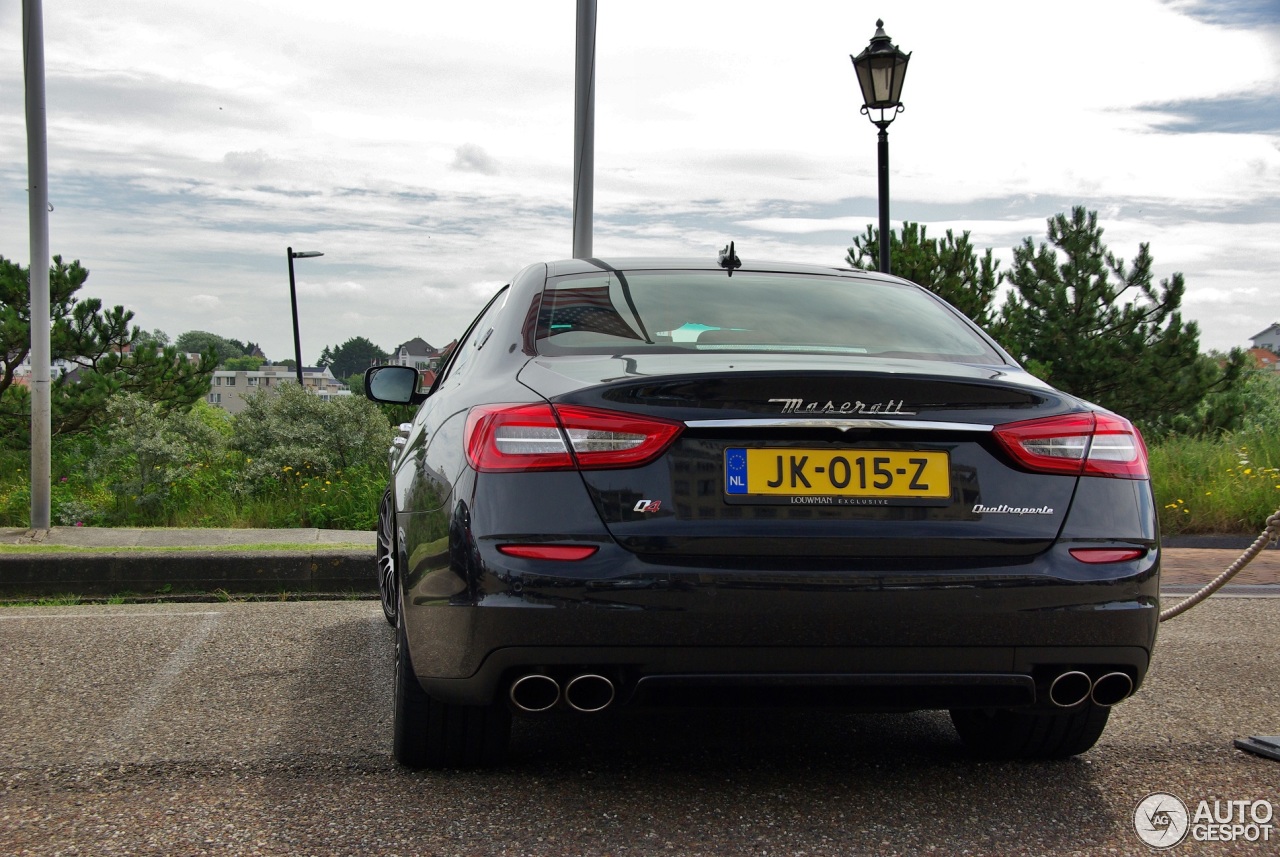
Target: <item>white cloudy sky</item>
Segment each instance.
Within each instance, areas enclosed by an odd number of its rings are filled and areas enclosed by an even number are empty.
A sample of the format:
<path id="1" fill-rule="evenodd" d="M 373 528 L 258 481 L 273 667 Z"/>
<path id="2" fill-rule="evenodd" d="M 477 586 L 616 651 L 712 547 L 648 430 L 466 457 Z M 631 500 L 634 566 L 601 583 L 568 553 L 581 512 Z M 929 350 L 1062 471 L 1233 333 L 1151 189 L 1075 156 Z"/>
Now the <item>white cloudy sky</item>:
<path id="1" fill-rule="evenodd" d="M 1189 281 L 1184 313 L 1201 324 L 1204 348 L 1232 348 L 1280 317 L 1280 2 L 1270 0 L 1076 0 L 1070 3 L 820 0 L 600 0 L 598 21 L 595 255 L 711 254 L 733 238 L 741 256 L 840 264 L 852 237 L 876 219 L 876 131 L 862 115 L 849 55 L 865 48 L 879 16 L 896 44 L 913 53 L 901 115 L 891 129 L 893 218 L 966 231 L 1004 260 L 1025 235 L 1043 239 L 1046 218 L 1080 203 L 1100 213 L 1110 250 L 1127 259 L 1149 241 L 1160 277 L 1181 270 Z M 84 293 L 133 309 L 139 325 L 176 334 L 196 328 L 262 344 L 272 358 L 292 355 L 285 248 L 323 250 L 325 257 L 297 262 L 304 359 L 313 363 L 321 348 L 360 334 L 387 348 L 418 335 L 439 346 L 459 333 L 487 296 L 528 262 L 571 256 L 575 0 L 368 0 L 358 3 L 323 0 L 51 0 L 45 3 L 52 251 L 81 261 L 92 272 Z M 0 256 L 29 261 L 20 0 L 0 0 Z"/>

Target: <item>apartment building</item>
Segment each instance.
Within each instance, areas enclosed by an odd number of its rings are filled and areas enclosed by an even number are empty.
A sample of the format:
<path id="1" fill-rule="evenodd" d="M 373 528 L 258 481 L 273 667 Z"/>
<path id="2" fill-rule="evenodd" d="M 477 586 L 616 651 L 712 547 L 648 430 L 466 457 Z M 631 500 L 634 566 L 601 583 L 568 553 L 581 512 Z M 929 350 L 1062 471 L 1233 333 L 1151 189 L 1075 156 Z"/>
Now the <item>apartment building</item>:
<path id="1" fill-rule="evenodd" d="M 256 370 L 214 370 L 207 402 L 232 414 L 238 413 L 245 408 L 244 397 L 262 390 L 269 390 L 283 383 L 297 383 L 295 370 L 285 365 L 265 364 Z M 334 397 L 351 395 L 349 388 L 337 380 L 328 368 L 303 367 L 304 387 L 327 401 Z"/>

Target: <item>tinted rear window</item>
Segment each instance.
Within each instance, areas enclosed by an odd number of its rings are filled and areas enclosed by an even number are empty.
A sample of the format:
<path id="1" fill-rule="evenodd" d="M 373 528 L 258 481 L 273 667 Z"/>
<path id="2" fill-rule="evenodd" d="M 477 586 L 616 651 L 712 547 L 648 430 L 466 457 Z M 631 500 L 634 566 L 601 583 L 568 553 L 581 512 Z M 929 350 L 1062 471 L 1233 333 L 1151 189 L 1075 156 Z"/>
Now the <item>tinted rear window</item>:
<path id="1" fill-rule="evenodd" d="M 546 355 L 626 353 L 640 351 L 733 351 L 844 354 L 998 364 L 1005 362 L 968 324 L 924 291 L 913 286 L 849 278 L 791 274 L 684 272 L 596 273 L 551 279 L 543 294 L 537 324 L 538 352 Z"/>

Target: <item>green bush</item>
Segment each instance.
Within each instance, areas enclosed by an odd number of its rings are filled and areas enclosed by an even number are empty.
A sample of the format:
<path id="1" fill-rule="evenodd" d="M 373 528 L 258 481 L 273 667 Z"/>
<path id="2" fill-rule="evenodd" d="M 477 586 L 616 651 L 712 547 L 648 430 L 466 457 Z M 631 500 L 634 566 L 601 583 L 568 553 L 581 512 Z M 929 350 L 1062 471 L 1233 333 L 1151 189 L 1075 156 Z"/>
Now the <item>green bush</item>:
<path id="1" fill-rule="evenodd" d="M 1157 439 L 1149 438 L 1152 480 L 1163 535 L 1186 533 L 1257 533 L 1280 505 L 1280 373 L 1252 372 L 1234 390 L 1214 401 L 1212 395 L 1201 408 L 1206 418 L 1197 426 L 1184 426 L 1191 434 L 1169 433 Z M 1236 412 L 1243 427 L 1232 433 L 1207 430 L 1215 421 L 1211 414 L 1212 408 L 1227 408 Z"/>
<path id="2" fill-rule="evenodd" d="M 244 477 L 251 489 L 274 491 L 278 485 L 298 485 L 318 477 L 329 479 L 341 472 L 384 469 L 386 451 L 390 446 L 393 433 L 386 419 L 371 401 L 353 396 L 337 397 L 327 402 L 293 384 L 285 384 L 272 391 L 262 390 L 246 399 L 246 408 L 234 417 L 232 447 L 245 455 Z"/>
<path id="3" fill-rule="evenodd" d="M 188 411 L 164 413 L 138 396 L 121 395 L 112 399 L 108 419 L 92 434 L 54 437 L 51 500 L 52 523 L 61 526 L 306 527 L 373 529 L 386 478 L 385 456 L 393 432 L 378 408 L 366 400 L 343 396 L 329 403 L 284 384 L 279 391 L 253 398 L 247 411 L 234 419 L 201 401 Z M 30 451 L 0 449 L 0 526 L 25 527 L 30 523 Z"/>
<path id="4" fill-rule="evenodd" d="M 18 473 L 7 467 L 5 477 L 0 487 L 0 526 L 11 527 L 27 527 L 29 522 L 30 504 L 29 477 L 25 471 Z"/>
<path id="5" fill-rule="evenodd" d="M 243 457 L 239 487 L 258 521 L 273 521 L 260 526 L 310 526 L 340 529 L 374 529 L 378 502 L 386 481 L 385 455 L 394 433 L 379 408 L 363 397 L 339 397 L 327 402 L 292 385 L 282 385 L 274 391 L 260 391 L 246 401 L 246 409 L 235 417 L 233 446 Z"/>
<path id="6" fill-rule="evenodd" d="M 1251 370 L 1246 372 L 1234 383 L 1222 389 L 1211 391 L 1191 412 L 1171 415 L 1157 422 L 1156 428 L 1167 434 L 1203 436 L 1223 435 L 1231 431 L 1256 429 L 1267 425 L 1280 429 L 1280 373 L 1269 371 Z"/>
<path id="7" fill-rule="evenodd" d="M 1261 531 L 1267 517 L 1280 507 L 1280 432 L 1253 426 L 1232 435 L 1217 437 L 1170 436 L 1150 446 L 1152 482 L 1164 536 L 1186 533 L 1255 533 Z"/>
<path id="8" fill-rule="evenodd" d="M 159 406 L 136 394 L 121 394 L 112 398 L 107 406 L 107 420 L 97 436 L 97 455 L 89 472 L 106 484 L 115 495 L 117 516 L 126 521 L 151 524 L 168 524 L 190 494 L 190 481 L 199 479 L 199 469 L 216 466 L 225 455 L 225 434 L 213 425 L 210 414 L 196 409 L 165 411 Z"/>

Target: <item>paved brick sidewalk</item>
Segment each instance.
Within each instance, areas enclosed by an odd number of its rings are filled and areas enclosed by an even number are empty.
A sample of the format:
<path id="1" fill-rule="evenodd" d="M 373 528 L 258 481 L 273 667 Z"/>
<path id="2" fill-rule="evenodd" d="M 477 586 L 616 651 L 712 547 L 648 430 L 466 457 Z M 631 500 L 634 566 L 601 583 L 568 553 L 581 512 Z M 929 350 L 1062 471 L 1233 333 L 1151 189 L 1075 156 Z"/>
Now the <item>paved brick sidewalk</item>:
<path id="1" fill-rule="evenodd" d="M 1165 548 L 1162 557 L 1162 584 L 1200 584 L 1207 583 L 1215 578 L 1241 555 L 1242 550 L 1181 548 Z M 1266 549 L 1229 582 L 1234 585 L 1280 584 L 1280 550 Z"/>

